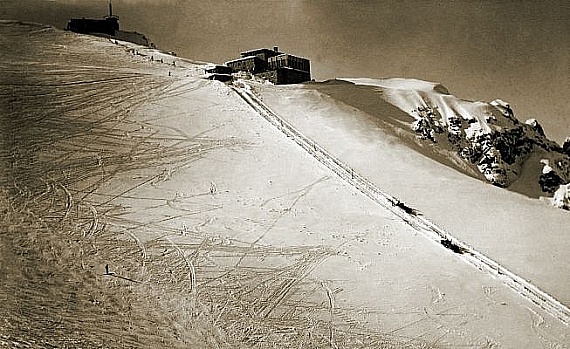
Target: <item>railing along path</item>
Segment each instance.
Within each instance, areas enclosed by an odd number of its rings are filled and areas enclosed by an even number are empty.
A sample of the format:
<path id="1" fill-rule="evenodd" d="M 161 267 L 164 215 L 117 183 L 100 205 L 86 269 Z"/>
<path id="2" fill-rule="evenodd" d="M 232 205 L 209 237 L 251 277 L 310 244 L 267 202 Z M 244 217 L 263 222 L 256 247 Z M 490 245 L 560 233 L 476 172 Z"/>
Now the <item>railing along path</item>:
<path id="1" fill-rule="evenodd" d="M 239 96 L 260 115 L 295 142 L 316 159 L 366 196 L 391 212 L 401 219 L 415 230 L 431 240 L 442 245 L 454 252 L 460 257 L 477 268 L 485 271 L 501 280 L 505 284 L 567 325 L 570 325 L 570 309 L 550 295 L 528 281 L 514 273 L 469 245 L 459 240 L 424 217 L 414 209 L 408 207 L 396 198 L 382 191 L 373 183 L 355 171 L 349 166 L 337 158 L 315 142 L 304 135 L 293 126 L 269 108 L 253 93 L 248 85 L 242 82 L 244 87 L 231 87 Z"/>

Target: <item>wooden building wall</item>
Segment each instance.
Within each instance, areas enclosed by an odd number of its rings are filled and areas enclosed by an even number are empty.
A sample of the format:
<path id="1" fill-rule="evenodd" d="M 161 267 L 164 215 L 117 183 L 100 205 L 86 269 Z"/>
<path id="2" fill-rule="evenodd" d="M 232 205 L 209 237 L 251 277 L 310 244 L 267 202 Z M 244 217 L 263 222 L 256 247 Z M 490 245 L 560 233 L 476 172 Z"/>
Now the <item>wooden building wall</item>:
<path id="1" fill-rule="evenodd" d="M 266 62 L 259 58 L 255 56 L 251 57 L 246 57 L 238 60 L 230 61 L 226 63 L 227 66 L 233 68 L 234 71 L 246 71 L 252 73 L 259 73 L 264 71 L 268 68 Z"/>
<path id="2" fill-rule="evenodd" d="M 306 59 L 294 56 L 287 54 L 283 54 L 281 55 L 269 58 L 268 63 L 268 69 L 274 70 L 275 69 L 285 67 L 291 68 L 307 72 L 310 72 L 310 61 Z"/>

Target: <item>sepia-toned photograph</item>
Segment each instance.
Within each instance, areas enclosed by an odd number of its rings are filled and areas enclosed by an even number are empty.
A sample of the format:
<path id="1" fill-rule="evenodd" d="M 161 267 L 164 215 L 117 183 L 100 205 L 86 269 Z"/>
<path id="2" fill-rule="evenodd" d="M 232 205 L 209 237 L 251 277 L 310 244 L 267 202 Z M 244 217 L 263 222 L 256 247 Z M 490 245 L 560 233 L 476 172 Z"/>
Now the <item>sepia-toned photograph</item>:
<path id="1" fill-rule="evenodd" d="M 411 0 L 0 0 L 0 348 L 361 349 L 427 349 L 570 348 L 570 103 L 570 5 L 565 1 Z"/>

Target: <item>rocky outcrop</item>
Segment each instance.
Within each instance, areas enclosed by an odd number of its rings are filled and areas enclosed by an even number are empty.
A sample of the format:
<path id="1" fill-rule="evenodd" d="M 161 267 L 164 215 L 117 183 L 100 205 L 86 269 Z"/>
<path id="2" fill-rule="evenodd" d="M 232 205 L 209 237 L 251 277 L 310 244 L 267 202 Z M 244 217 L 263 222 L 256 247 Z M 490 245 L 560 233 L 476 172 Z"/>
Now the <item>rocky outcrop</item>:
<path id="1" fill-rule="evenodd" d="M 366 82 L 378 87 L 382 92 L 382 97 L 390 103 L 405 111 L 415 119 L 411 126 L 421 143 L 427 143 L 439 149 L 453 152 L 481 174 L 488 182 L 501 187 L 508 187 L 521 176 L 523 168 L 527 171 L 538 171 L 526 177 L 536 178 L 543 194 L 550 195 L 557 193 L 560 187 L 570 182 L 570 136 L 562 147 L 547 138 L 543 128 L 536 119 L 530 119 L 523 123 L 517 119 L 509 103 L 499 99 L 487 103 L 462 100 L 450 94 L 446 88 L 439 84 L 410 79 L 386 79 Z M 528 167 L 526 162 L 543 158 L 544 167 L 541 174 L 539 163 Z M 567 204 L 556 204 L 560 207 L 567 207 Z M 564 202 L 562 198 L 556 202 Z"/>
<path id="2" fill-rule="evenodd" d="M 564 142 L 562 148 L 563 152 L 567 155 L 570 156 L 570 137 L 567 137 Z"/>
<path id="3" fill-rule="evenodd" d="M 566 184 L 564 185 L 560 185 L 559 187 L 554 194 L 551 202 L 553 206 L 563 209 L 568 210 L 570 210 L 570 184 Z"/>
<path id="4" fill-rule="evenodd" d="M 503 187 L 508 187 L 517 177 L 523 163 L 534 150 L 540 148 L 553 153 L 559 158 L 565 155 L 557 144 L 547 139 L 541 125 L 534 118 L 522 123 L 517 120 L 512 109 L 509 104 L 501 100 L 495 100 L 487 105 L 486 115 L 482 118 L 478 118 L 471 115 L 467 118 L 459 114 L 443 115 L 437 110 L 441 108 L 429 106 L 420 106 L 413 110 L 416 121 L 412 123 L 412 129 L 421 139 L 434 143 L 439 143 L 443 139 L 447 139 L 449 145 L 465 160 L 476 167 L 483 176 L 492 184 Z M 549 174 L 542 174 L 540 185 L 545 193 L 553 193 L 559 186 L 567 181 L 568 176 L 560 176 L 554 172 Z M 566 147 L 570 150 L 570 141 Z"/>

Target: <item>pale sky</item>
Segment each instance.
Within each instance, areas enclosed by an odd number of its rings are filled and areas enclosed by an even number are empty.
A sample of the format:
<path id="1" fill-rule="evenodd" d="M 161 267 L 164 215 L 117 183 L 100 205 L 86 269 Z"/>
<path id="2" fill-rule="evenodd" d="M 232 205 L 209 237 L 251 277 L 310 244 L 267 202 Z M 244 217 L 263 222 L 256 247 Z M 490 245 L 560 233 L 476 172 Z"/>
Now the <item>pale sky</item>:
<path id="1" fill-rule="evenodd" d="M 570 91 L 570 5 L 569 1 L 449 0 L 437 1 L 303 0 L 113 0 L 114 13 L 120 15 L 121 29 L 141 31 L 161 48 L 192 59 L 221 63 L 237 57 L 241 51 L 254 48 L 279 46 L 280 50 L 311 59 L 313 77 L 319 80 L 341 77 L 413 77 L 442 83 L 453 94 L 462 98 L 489 101 L 497 97 L 510 102 L 519 120 L 535 118 L 541 122 L 550 138 L 560 142 L 570 135 L 570 105 L 567 101 Z M 63 28 L 70 17 L 103 17 L 107 12 L 108 0 L 0 0 L 0 19 L 13 19 L 38 22 Z"/>

